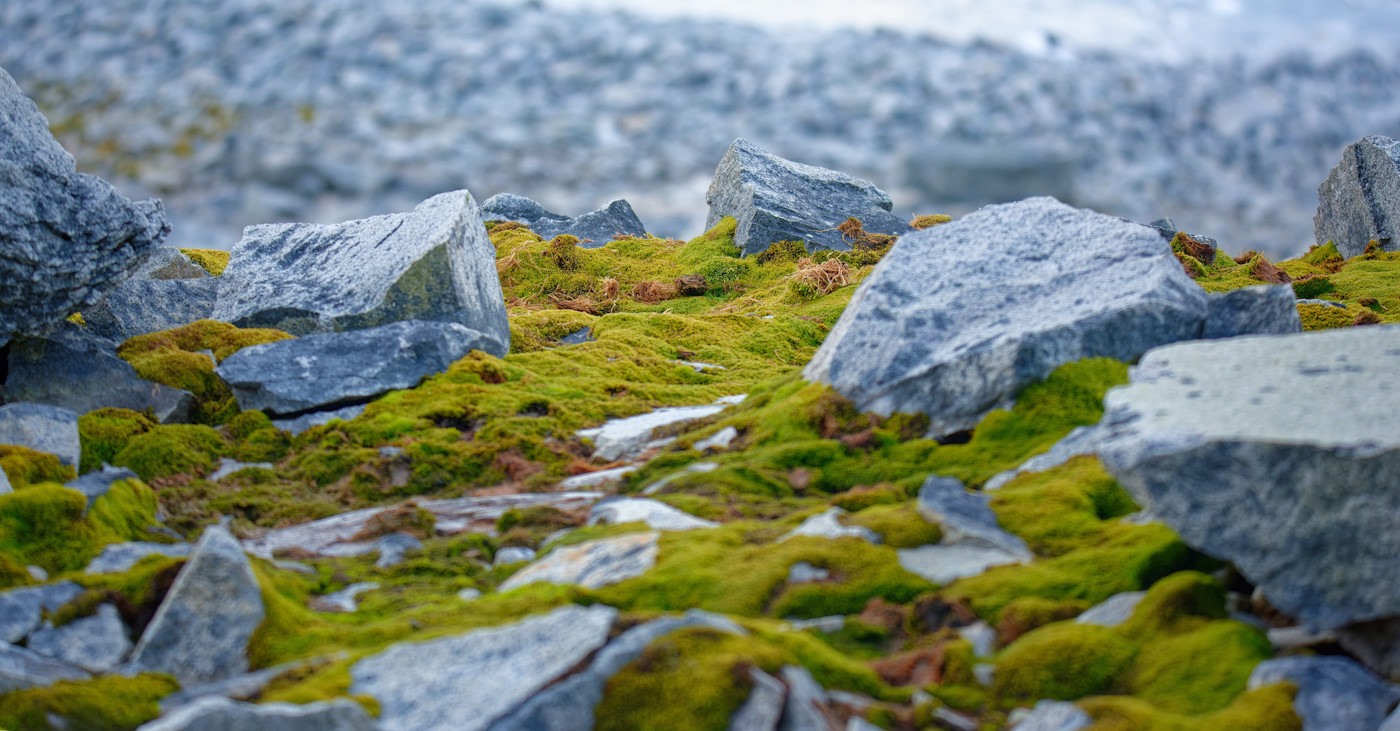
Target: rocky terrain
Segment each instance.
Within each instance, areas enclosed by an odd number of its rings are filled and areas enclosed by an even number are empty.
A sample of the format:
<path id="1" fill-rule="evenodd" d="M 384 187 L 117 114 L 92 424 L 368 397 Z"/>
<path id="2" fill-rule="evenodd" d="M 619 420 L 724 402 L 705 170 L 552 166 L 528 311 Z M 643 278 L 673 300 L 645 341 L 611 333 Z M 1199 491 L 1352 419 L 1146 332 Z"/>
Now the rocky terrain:
<path id="1" fill-rule="evenodd" d="M 230 252 L 167 246 L 164 211 L 79 172 L 11 77 L 0 72 L 0 338 L 0 729 L 726 729 L 751 730 L 1400 729 L 1400 584 L 1396 583 L 1400 410 L 1400 245 L 1391 232 L 1400 206 L 1400 144 L 1379 136 L 1353 141 L 1321 183 L 1313 248 L 1293 260 L 1226 250 L 1163 219 L 1146 225 L 1038 196 L 960 215 L 894 216 L 892 198 L 868 179 L 781 158 L 743 138 L 711 159 L 706 232 L 687 241 L 653 236 L 626 200 L 571 217 L 523 197 L 438 189 L 399 212 L 336 223 L 251 225 Z"/>

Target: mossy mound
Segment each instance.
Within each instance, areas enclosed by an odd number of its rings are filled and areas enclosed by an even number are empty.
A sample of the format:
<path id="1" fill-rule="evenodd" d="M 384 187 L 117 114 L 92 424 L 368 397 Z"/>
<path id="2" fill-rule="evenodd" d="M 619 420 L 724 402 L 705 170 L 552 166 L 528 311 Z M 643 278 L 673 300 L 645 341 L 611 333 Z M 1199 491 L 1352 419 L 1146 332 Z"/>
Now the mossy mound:
<path id="1" fill-rule="evenodd" d="M 100 729 L 116 731 L 130 731 L 159 716 L 159 699 L 179 689 L 179 684 L 170 675 L 142 674 L 134 677 L 104 676 L 85 681 L 60 681 L 51 686 L 14 691 L 0 696 L 0 728 L 21 729 L 28 731 L 66 731 L 72 729 Z"/>
<path id="2" fill-rule="evenodd" d="M 119 480 L 114 482 L 108 492 L 88 506 L 88 498 L 81 493 L 50 482 L 32 485 L 0 497 L 0 558 L 8 566 L 36 565 L 53 575 L 82 568 L 109 543 L 146 538 L 146 528 L 155 524 L 156 498 L 148 486 L 133 480 Z M 0 572 L 0 588 L 29 581 L 27 576 Z"/>
<path id="3" fill-rule="evenodd" d="M 32 484 L 44 482 L 66 482 L 76 477 L 74 467 L 62 465 L 58 456 L 37 451 L 17 445 L 0 445 L 0 467 L 4 472 L 11 486 L 16 489 Z"/>

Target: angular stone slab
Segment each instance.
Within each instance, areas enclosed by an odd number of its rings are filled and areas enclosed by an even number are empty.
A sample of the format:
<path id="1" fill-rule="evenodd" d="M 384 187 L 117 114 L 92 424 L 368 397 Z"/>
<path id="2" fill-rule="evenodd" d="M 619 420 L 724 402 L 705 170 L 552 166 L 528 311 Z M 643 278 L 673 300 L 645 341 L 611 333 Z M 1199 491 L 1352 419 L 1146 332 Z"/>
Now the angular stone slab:
<path id="1" fill-rule="evenodd" d="M 157 555 L 176 558 L 188 557 L 193 549 L 193 544 L 185 543 L 165 544 L 149 542 L 125 542 L 106 545 L 100 554 L 91 560 L 83 571 L 88 574 L 121 573 L 130 569 L 137 563 L 148 556 Z"/>
<path id="2" fill-rule="evenodd" d="M 1201 336 L 1202 339 L 1215 339 L 1257 334 L 1266 335 L 1290 334 L 1303 332 L 1296 296 L 1291 285 L 1258 285 L 1209 295 L 1207 315 Z"/>
<path id="3" fill-rule="evenodd" d="M 411 211 L 330 225 L 276 224 L 249 226 L 233 249 L 214 312 L 214 318 L 246 327 L 272 327 L 299 335 L 316 332 L 362 329 L 405 320 L 427 320 L 459 323 L 495 341 L 495 345 L 482 349 L 500 356 L 509 350 L 509 330 L 492 247 L 469 192 L 461 190 L 432 197 Z"/>
<path id="4" fill-rule="evenodd" d="M 780 731 L 827 731 L 833 727 L 832 720 L 827 713 L 830 700 L 825 689 L 817 682 L 806 667 L 789 665 L 781 668 L 780 677 L 787 686 L 788 690 L 783 718 L 779 727 Z"/>
<path id="5" fill-rule="evenodd" d="M 324 425 L 336 420 L 349 421 L 361 415 L 365 409 L 365 404 L 357 404 L 338 409 L 310 412 L 291 419 L 276 419 L 272 420 L 273 425 L 277 428 L 288 432 L 294 436 L 306 431 L 315 426 Z"/>
<path id="6" fill-rule="evenodd" d="M 62 464 L 76 467 L 80 460 L 81 448 L 77 424 L 78 414 L 69 409 L 37 403 L 8 403 L 0 407 L 0 444 L 17 445 L 58 456 Z"/>
<path id="7" fill-rule="evenodd" d="M 1018 731 L 1078 731 L 1092 726 L 1094 722 L 1093 718 L 1075 704 L 1063 701 L 1042 700 L 1037 702 L 1033 709 L 1012 727 Z"/>
<path id="8" fill-rule="evenodd" d="M 1400 180 L 1400 142 L 1384 136 L 1367 136 L 1344 149 L 1340 163 L 1332 169 L 1318 189 L 1319 206 L 1314 217 L 1315 240 L 1320 246 L 1332 241 L 1345 259 L 1363 254 L 1370 240 L 1378 240 L 1386 251 L 1395 251 L 1400 244 Z"/>
<path id="9" fill-rule="evenodd" d="M 655 530 L 668 531 L 681 531 L 717 527 L 717 523 L 696 517 L 664 503 L 652 499 L 623 497 L 619 496 L 603 500 L 594 505 L 590 513 L 588 523 L 594 525 L 599 523 L 612 525 L 636 522 L 641 522 Z"/>
<path id="10" fill-rule="evenodd" d="M 506 193 L 502 193 L 493 196 L 481 204 L 480 214 L 483 221 L 517 222 L 528 226 L 538 221 L 550 221 L 558 222 L 570 220 L 567 216 L 548 211 L 540 203 L 522 196 Z"/>
<path id="11" fill-rule="evenodd" d="M 901 236 L 912 228 L 892 212 L 892 202 L 889 196 L 870 182 L 840 172 L 794 162 L 776 156 L 741 138 L 732 144 L 721 160 L 706 195 L 709 211 L 705 227 L 709 230 L 725 217 L 732 216 L 738 221 L 734 241 L 744 256 L 766 251 L 771 244 L 783 241 L 803 241 L 808 251 L 828 249 L 842 251 L 851 249 L 851 244 L 836 227 L 851 217 L 859 219 L 866 232 Z"/>
<path id="12" fill-rule="evenodd" d="M 1107 627 L 1115 627 L 1123 624 L 1129 620 L 1144 597 L 1147 593 L 1140 591 L 1124 592 L 1110 596 L 1107 600 L 1085 611 L 1078 616 L 1075 621 L 1081 624 L 1089 624 Z"/>
<path id="13" fill-rule="evenodd" d="M 194 262 L 176 247 L 168 246 L 158 246 L 152 248 L 133 274 L 132 280 L 159 280 L 204 279 L 210 276 L 204 268 Z"/>
<path id="14" fill-rule="evenodd" d="M 898 550 L 897 555 L 900 566 L 910 572 L 940 586 L 948 584 L 958 579 L 977 576 L 996 566 L 1024 563 L 1026 558 L 991 546 L 970 543 L 948 545 L 938 544 Z"/>
<path id="15" fill-rule="evenodd" d="M 749 696 L 744 703 L 730 718 L 728 731 L 775 731 L 783 714 L 788 688 L 776 678 L 757 668 L 751 668 L 749 674 L 754 684 Z"/>
<path id="16" fill-rule="evenodd" d="M 1023 561 L 1030 561 L 1033 557 L 1029 548 L 1021 538 L 1000 528 L 997 517 L 990 507 L 990 495 L 968 492 L 958 479 L 934 475 L 926 479 L 919 493 L 917 507 L 919 514 L 929 521 L 938 524 L 943 535 L 941 542 L 945 544 L 960 544 L 998 549 Z"/>
<path id="17" fill-rule="evenodd" d="M 71 481 L 65 483 L 65 487 L 83 493 L 87 498 L 87 508 L 90 509 L 95 501 L 107 493 L 115 482 L 121 480 L 140 480 L 139 476 L 132 470 L 122 467 L 114 467 L 104 464 L 101 469 L 87 473 Z"/>
<path id="18" fill-rule="evenodd" d="M 532 231 L 547 239 L 566 234 L 578 238 L 580 247 L 592 249 L 601 248 L 614 240 L 614 236 L 642 237 L 646 235 L 646 229 L 627 201 L 619 199 L 603 208 L 572 219 L 554 220 L 547 218 L 535 221 L 529 225 Z"/>
<path id="19" fill-rule="evenodd" d="M 241 410 L 257 409 L 272 415 L 288 415 L 332 409 L 356 402 L 365 402 L 390 391 L 414 387 L 425 377 L 446 371 L 451 364 L 476 349 L 500 356 L 498 340 L 456 323 L 409 320 L 362 330 L 317 334 L 244 348 L 225 359 L 214 372 L 230 386 Z"/>
<path id="20" fill-rule="evenodd" d="M 617 613 L 615 609 L 600 605 L 587 608 L 570 605 L 508 625 L 420 643 L 402 643 L 363 659 L 351 666 L 351 693 L 374 696 L 381 708 L 379 723 L 383 731 L 478 731 L 515 709 L 540 690 L 568 672 L 606 643 Z"/>
<path id="21" fill-rule="evenodd" d="M 206 529 L 132 653 L 131 666 L 138 671 L 164 672 L 174 676 L 184 686 L 213 682 L 245 673 L 248 669 L 247 645 L 265 614 L 261 588 L 249 562 L 237 540 L 220 524 Z"/>
<path id="22" fill-rule="evenodd" d="M 277 702 L 260 704 L 235 701 L 222 697 L 214 696 L 202 698 L 181 707 L 167 715 L 139 727 L 137 731 L 376 731 L 379 727 L 362 706 L 348 698 L 299 704 Z"/>
<path id="23" fill-rule="evenodd" d="M 1317 630 L 1400 614 L 1400 585 L 1393 580 L 1400 537 L 1394 518 L 1400 509 L 1400 391 L 1392 376 L 1400 370 L 1400 327 L 1378 326 L 1282 336 L 1260 336 L 1176 344 L 1149 352 L 1131 372 L 1131 383 L 1108 392 L 1102 428 L 1109 433 L 1097 451 L 1108 470 L 1157 518 L 1172 526 L 1191 547 L 1234 564 L 1278 609 Z"/>
<path id="24" fill-rule="evenodd" d="M 16 690 L 38 687 L 45 687 L 61 680 L 85 680 L 91 676 L 80 668 L 39 654 L 25 648 L 0 642 L 0 695 Z"/>
<path id="25" fill-rule="evenodd" d="M 779 538 L 779 542 L 801 536 L 834 539 L 850 537 L 860 539 L 873 544 L 879 544 L 881 540 L 879 535 L 869 528 L 862 526 L 847 526 L 840 521 L 849 513 L 840 507 L 833 507 L 823 512 L 809 517 L 798 526 Z"/>
<path id="26" fill-rule="evenodd" d="M 7 643 L 20 643 L 33 631 L 40 626 L 42 612 L 56 610 L 81 595 L 84 589 L 73 581 L 62 580 L 49 584 L 17 588 L 0 592 L 0 641 Z"/>
<path id="27" fill-rule="evenodd" d="M 1350 659 L 1343 657 L 1292 656 L 1265 660 L 1254 668 L 1246 686 L 1251 690 L 1287 681 L 1297 686 L 1298 692 L 1294 699 L 1294 708 L 1307 731 L 1368 731 L 1380 726 L 1390 709 L 1400 698 L 1400 689 L 1384 682 Z"/>
<path id="28" fill-rule="evenodd" d="M 642 575 L 654 566 L 659 552 L 658 533 L 649 532 L 596 540 L 555 549 L 543 558 L 517 572 L 499 586 L 499 591 L 504 593 L 528 584 L 541 582 L 597 588 Z"/>
<path id="29" fill-rule="evenodd" d="M 17 335 L 40 335 L 81 307 L 96 303 L 110 288 L 130 277 L 142 258 L 171 231 L 160 201 L 132 202 L 100 178 L 76 172 L 75 161 L 50 134 L 48 122 L 4 69 L 0 69 L 0 181 L 0 237 L 4 255 L 0 257 L 0 345 Z"/>
<path id="30" fill-rule="evenodd" d="M 1154 346 L 1199 336 L 1207 311 L 1207 294 L 1186 276 L 1167 244 L 1153 229 L 1041 197 L 982 209 L 958 221 L 903 236 L 862 285 L 802 375 L 806 380 L 828 383 L 862 410 L 887 415 L 897 411 L 927 413 L 937 434 L 972 427 L 988 410 L 1007 405 L 1019 390 L 1043 378 L 1060 365 L 1096 355 L 1130 362 Z"/>
<path id="31" fill-rule="evenodd" d="M 693 421 L 711 416 L 724 410 L 728 405 L 719 403 L 699 406 L 664 407 L 640 415 L 610 420 L 598 427 L 578 430 L 578 436 L 591 439 L 594 443 L 594 457 L 608 461 L 632 459 L 640 455 L 651 441 L 653 432 L 656 428 Z"/>
<path id="32" fill-rule="evenodd" d="M 196 401 L 191 393 L 140 378 L 129 363 L 117 356 L 112 342 L 76 326 L 66 323 L 47 338 L 18 338 L 11 344 L 5 390 L 9 399 L 57 406 L 82 414 L 102 408 L 126 408 L 139 412 L 150 408 L 161 423 L 188 422 Z"/>
<path id="33" fill-rule="evenodd" d="M 116 607 L 110 604 L 100 604 L 95 615 L 77 619 L 61 627 L 45 626 L 37 630 L 28 638 L 28 649 L 93 672 L 106 672 L 115 668 L 133 647 Z"/>
<path id="34" fill-rule="evenodd" d="M 173 329 L 212 317 L 220 283 L 217 278 L 138 279 L 134 278 L 112 289 L 100 303 L 83 309 L 81 313 L 89 331 L 119 343 L 137 335 Z"/>

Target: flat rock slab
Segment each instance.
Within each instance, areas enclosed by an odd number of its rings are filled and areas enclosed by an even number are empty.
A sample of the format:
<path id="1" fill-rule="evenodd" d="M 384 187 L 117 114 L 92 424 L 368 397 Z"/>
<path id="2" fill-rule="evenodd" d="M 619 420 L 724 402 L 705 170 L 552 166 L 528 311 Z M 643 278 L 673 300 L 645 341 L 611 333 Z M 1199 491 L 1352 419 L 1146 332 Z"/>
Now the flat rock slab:
<path id="1" fill-rule="evenodd" d="M 566 585 L 575 585 L 593 589 L 626 580 L 643 574 L 654 566 L 659 552 L 659 533 L 647 532 L 596 540 L 555 549 L 541 559 L 517 572 L 499 586 L 499 592 L 506 592 L 529 584 L 542 582 Z"/>
<path id="2" fill-rule="evenodd" d="M 148 556 L 157 555 L 176 558 L 188 557 L 193 549 L 193 544 L 185 543 L 165 544 L 149 542 L 125 542 L 106 545 L 98 556 L 92 559 L 84 570 L 88 574 L 121 573 L 130 569 L 137 563 Z"/>
<path id="3" fill-rule="evenodd" d="M 870 529 L 863 526 L 848 526 L 840 521 L 849 513 L 840 507 L 833 507 L 821 513 L 809 517 L 798 526 L 778 539 L 782 541 L 801 536 L 832 539 L 845 538 L 856 538 L 874 544 L 881 543 L 880 536 Z"/>
<path id="4" fill-rule="evenodd" d="M 781 681 L 758 668 L 751 668 L 749 674 L 754 686 L 743 705 L 730 717 L 728 731 L 775 731 L 783 714 L 788 689 Z"/>
<path id="5" fill-rule="evenodd" d="M 0 641 L 7 643 L 20 643 L 33 631 L 40 626 L 43 612 L 56 610 L 81 595 L 84 589 L 73 581 L 61 580 L 49 584 L 16 588 L 0 592 Z"/>
<path id="6" fill-rule="evenodd" d="M 578 430 L 578 436 L 592 440 L 594 444 L 594 457 L 607 461 L 632 459 L 640 454 L 652 439 L 653 431 L 658 428 L 693 421 L 715 415 L 727 408 L 726 403 L 696 406 L 664 407 L 640 415 L 610 420 L 598 427 Z"/>
<path id="7" fill-rule="evenodd" d="M 195 405 L 195 398 L 189 392 L 142 379 L 131 365 L 116 355 L 115 346 L 111 341 L 69 323 L 44 338 L 19 338 L 11 343 L 5 387 L 7 398 L 61 407 L 82 414 L 102 408 L 125 408 L 140 412 L 150 409 L 161 423 L 188 422 Z"/>
<path id="8" fill-rule="evenodd" d="M 1299 333 L 1303 331 L 1295 293 L 1291 285 L 1257 285 L 1220 293 L 1210 293 L 1208 301 L 1208 310 L 1201 337 L 1206 340 L 1256 334 L 1278 335 Z"/>
<path id="9" fill-rule="evenodd" d="M 214 318 L 244 327 L 272 327 L 295 334 L 368 328 L 408 319 L 457 322 L 496 342 L 483 350 L 502 357 L 509 349 L 509 329 L 492 247 L 471 194 L 461 190 L 429 198 L 412 211 L 328 225 L 276 224 L 249 226 L 233 249 L 214 311 Z"/>
<path id="10" fill-rule="evenodd" d="M 129 277 L 143 259 L 170 231 L 161 202 L 152 200 L 135 203 L 119 194 L 114 187 L 96 177 L 76 172 L 75 161 L 50 134 L 48 122 L 4 69 L 0 69 L 0 181 L 0 241 L 4 242 L 5 256 L 0 257 L 0 345 L 14 336 L 43 334 L 79 308 L 97 303 L 109 289 Z"/>
<path id="11" fill-rule="evenodd" d="M 962 219 L 903 236 L 864 282 L 802 375 L 809 381 L 828 383 L 862 410 L 881 414 L 922 412 L 930 416 L 935 433 L 948 433 L 972 427 L 989 410 L 1007 405 L 1017 392 L 1064 364 L 1097 355 L 1130 362 L 1156 345 L 1199 337 L 1207 311 L 1207 294 L 1187 277 L 1165 241 L 1151 228 L 1043 198 L 986 207 Z"/>
<path id="12" fill-rule="evenodd" d="M 1378 728 L 1393 705 L 1400 700 L 1400 689 L 1384 682 L 1353 661 L 1344 657 L 1292 656 L 1262 661 L 1252 672 L 1247 684 L 1249 690 L 1284 682 L 1292 683 L 1299 689 L 1294 701 L 1294 708 L 1307 731 L 1367 731 Z"/>
<path id="13" fill-rule="evenodd" d="M 316 426 L 324 425 L 336 420 L 349 421 L 361 415 L 366 408 L 366 404 L 358 404 L 336 409 L 311 412 L 289 419 L 277 419 L 271 420 L 274 426 L 295 436 Z"/>
<path id="14" fill-rule="evenodd" d="M 1191 547 L 1235 565 L 1278 609 L 1315 629 L 1334 629 L 1345 624 L 1400 614 L 1400 585 L 1393 581 L 1395 556 L 1400 555 L 1400 531 L 1394 520 L 1400 505 L 1400 389 L 1392 377 L 1400 367 L 1400 327 L 1378 326 L 1284 336 L 1261 336 L 1171 345 L 1149 352 L 1131 372 L 1131 383 L 1111 390 L 1105 398 L 1104 439 L 1097 452 L 1108 470 L 1158 519 L 1172 526 Z"/>
<path id="15" fill-rule="evenodd" d="M 212 316 L 221 280 L 213 278 L 141 279 L 133 278 L 113 288 L 102 301 L 80 311 L 90 332 L 119 343 L 137 335 L 177 328 Z"/>
<path id="16" fill-rule="evenodd" d="M 31 650 L 93 672 L 107 672 L 118 666 L 132 648 L 127 629 L 113 604 L 100 604 L 95 615 L 74 620 L 60 627 L 44 626 L 37 630 L 29 637 L 27 646 Z"/>
<path id="17" fill-rule="evenodd" d="M 717 527 L 717 523 L 696 517 L 660 501 L 646 498 L 614 497 L 596 503 L 591 510 L 588 521 L 589 525 L 604 524 L 614 525 L 641 521 L 654 530 L 669 531 L 681 531 Z"/>
<path id="18" fill-rule="evenodd" d="M 131 666 L 138 671 L 163 672 L 172 675 L 184 686 L 213 682 L 245 673 L 248 669 L 247 645 L 265 614 L 260 585 L 247 557 L 236 539 L 220 524 L 207 527 L 132 653 Z"/>
<path id="19" fill-rule="evenodd" d="M 351 668 L 351 693 L 373 696 L 380 705 L 379 725 L 385 731 L 476 731 L 486 728 L 575 667 L 606 642 L 616 617 L 616 610 L 605 606 L 590 607 L 566 606 L 544 615 L 532 617 L 513 624 L 420 643 L 402 643 L 356 662 Z"/>
<path id="20" fill-rule="evenodd" d="M 1318 189 L 1319 204 L 1314 219 L 1315 239 L 1320 246 L 1332 241 L 1344 258 L 1361 255 L 1371 240 L 1378 240 L 1386 251 L 1393 251 L 1400 246 L 1400 190 L 1400 142 L 1384 136 L 1368 136 L 1346 148 L 1338 165 L 1332 169 Z"/>
<path id="21" fill-rule="evenodd" d="M 646 237 L 646 229 L 626 200 L 615 200 L 604 208 L 570 219 L 559 220 L 546 218 L 529 223 L 531 230 L 548 240 L 560 235 L 572 235 L 579 239 L 578 246 L 591 249 L 600 248 L 613 241 L 615 236 L 636 237 Z"/>
<path id="22" fill-rule="evenodd" d="M 999 527 L 997 517 L 990 507 L 990 496 L 967 491 L 961 482 L 954 478 L 933 475 L 926 479 L 918 495 L 917 510 L 926 520 L 938 524 L 943 535 L 941 542 L 945 544 L 960 544 L 993 548 L 1026 561 L 1033 559 L 1031 551 L 1021 538 Z"/>
<path id="23" fill-rule="evenodd" d="M 379 727 L 362 706 L 352 700 L 344 699 L 297 704 L 276 702 L 259 704 L 241 702 L 222 697 L 206 697 L 182 706 L 168 715 L 139 727 L 137 731 L 376 731 Z"/>
<path id="24" fill-rule="evenodd" d="M 1081 624 L 1089 624 L 1107 627 L 1114 627 L 1122 625 L 1130 619 L 1146 593 L 1142 591 L 1117 593 L 1099 604 L 1085 611 L 1078 616 L 1075 621 Z"/>
<path id="25" fill-rule="evenodd" d="M 75 666 L 34 652 L 25 648 L 0 642 L 0 694 L 27 688 L 46 687 L 61 680 L 85 680 L 90 677 L 89 673 Z"/>
<path id="26" fill-rule="evenodd" d="M 42 404 L 28 403 L 10 403 L 0 406 L 0 444 L 17 445 L 58 456 L 62 464 L 76 467 L 80 461 L 81 449 L 77 423 L 78 414 L 69 409 Z"/>
<path id="27" fill-rule="evenodd" d="M 900 567 L 939 586 L 948 584 L 960 578 L 967 578 L 980 575 L 992 567 L 1025 563 L 1025 558 L 994 547 L 974 544 L 958 544 L 946 545 L 938 544 L 909 549 L 900 549 L 897 553 Z"/>
<path id="28" fill-rule="evenodd" d="M 230 385 L 241 410 L 257 409 L 272 415 L 287 415 L 331 409 L 355 402 L 364 402 L 390 391 L 414 387 L 425 377 L 446 371 L 451 364 L 476 349 L 500 356 L 498 340 L 456 323 L 409 320 L 362 330 L 317 334 L 244 348 L 225 359 L 214 372 Z"/>
<path id="29" fill-rule="evenodd" d="M 912 229 L 909 225 L 891 212 L 892 202 L 889 196 L 870 182 L 836 171 L 789 161 L 767 152 L 745 139 L 737 139 L 721 159 L 706 195 L 709 211 L 705 227 L 710 230 L 725 217 L 735 217 L 737 224 L 734 240 L 743 255 L 762 253 L 774 243 L 785 241 L 802 241 L 808 251 L 825 250 L 849 250 L 853 243 L 835 228 L 851 217 L 859 219 L 866 232 L 901 236 Z"/>

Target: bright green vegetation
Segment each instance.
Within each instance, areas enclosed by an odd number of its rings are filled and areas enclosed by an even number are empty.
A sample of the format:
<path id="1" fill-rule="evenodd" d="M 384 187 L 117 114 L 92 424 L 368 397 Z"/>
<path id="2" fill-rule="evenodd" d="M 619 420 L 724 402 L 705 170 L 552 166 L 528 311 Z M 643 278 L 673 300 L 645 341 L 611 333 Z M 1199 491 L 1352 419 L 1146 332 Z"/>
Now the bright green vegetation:
<path id="1" fill-rule="evenodd" d="M 25 447 L 14 445 L 0 445 L 0 465 L 12 487 L 16 489 L 32 484 L 44 482 L 66 482 L 77 476 L 72 466 L 62 465 L 59 458 L 55 455 L 39 452 Z"/>
<path id="2" fill-rule="evenodd" d="M 178 689 L 178 682 L 166 675 L 142 674 L 129 678 L 113 675 L 85 681 L 60 681 L 49 687 L 14 691 L 0 696 L 0 728 L 39 731 L 66 729 L 129 731 L 159 716 L 158 700 Z M 49 718 L 50 713 L 63 720 L 62 725 L 51 725 Z"/>
<path id="3" fill-rule="evenodd" d="M 212 276 L 221 276 L 230 261 L 230 253 L 222 250 L 191 248 L 183 248 L 179 251 L 187 256 L 193 262 L 203 268 Z"/>
<path id="4" fill-rule="evenodd" d="M 52 575 L 83 568 L 107 543 L 148 538 L 145 529 L 155 523 L 156 497 L 149 487 L 132 480 L 121 480 L 114 483 L 106 494 L 94 501 L 89 510 L 84 494 L 53 483 L 43 483 L 22 488 L 13 493 L 0 496 L 0 588 L 31 582 L 24 566 L 37 565 Z"/>

